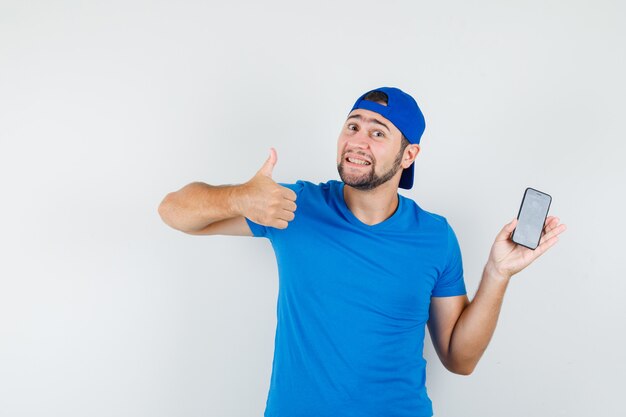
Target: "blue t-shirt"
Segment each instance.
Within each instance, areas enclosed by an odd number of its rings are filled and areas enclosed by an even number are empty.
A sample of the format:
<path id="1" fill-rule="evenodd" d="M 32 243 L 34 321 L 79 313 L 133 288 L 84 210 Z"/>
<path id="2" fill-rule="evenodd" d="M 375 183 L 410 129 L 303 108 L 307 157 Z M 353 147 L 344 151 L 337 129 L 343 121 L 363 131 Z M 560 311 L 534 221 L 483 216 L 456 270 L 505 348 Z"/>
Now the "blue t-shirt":
<path id="1" fill-rule="evenodd" d="M 279 281 L 274 359 L 265 417 L 419 417 L 432 415 L 432 405 L 425 386 L 426 362 L 422 354 L 431 297 L 466 295 L 460 250 L 456 236 L 444 217 L 424 211 L 414 201 L 399 194 L 399 204 L 394 214 L 383 222 L 370 226 L 360 221 L 347 207 L 343 194 L 344 182 L 331 180 L 317 185 L 307 181 L 298 181 L 294 184 L 279 183 L 297 194 L 295 218 L 283 229 L 263 226 L 246 219 L 254 235 L 270 239 L 277 258 Z"/>

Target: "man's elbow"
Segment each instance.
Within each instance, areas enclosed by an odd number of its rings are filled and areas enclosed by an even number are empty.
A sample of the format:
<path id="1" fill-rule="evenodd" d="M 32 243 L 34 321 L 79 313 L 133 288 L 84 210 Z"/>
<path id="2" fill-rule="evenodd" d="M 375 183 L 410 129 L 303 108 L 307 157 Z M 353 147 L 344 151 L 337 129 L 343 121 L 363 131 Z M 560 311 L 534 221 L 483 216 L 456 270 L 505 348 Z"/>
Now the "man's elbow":
<path id="1" fill-rule="evenodd" d="M 453 364 L 449 363 L 445 366 L 448 371 L 449 371 L 455 374 L 464 376 L 468 376 L 472 374 L 475 369 L 476 365 L 477 364 L 466 363 L 468 364 Z"/>
<path id="2" fill-rule="evenodd" d="M 168 225 L 173 227 L 171 217 L 173 210 L 172 197 L 170 193 L 162 200 L 158 207 L 158 213 L 164 223 Z"/>
<path id="3" fill-rule="evenodd" d="M 456 375 L 468 376 L 472 374 L 474 370 L 473 368 L 471 369 L 467 368 L 469 369 L 463 369 L 453 370 L 449 370 L 453 373 L 458 374 Z"/>
<path id="4" fill-rule="evenodd" d="M 176 230 L 187 233 L 191 233 L 195 230 L 189 230 L 183 222 L 184 218 L 182 219 L 178 201 L 177 203 L 174 193 L 169 193 L 158 206 L 158 213 L 162 221 L 167 225 Z"/>

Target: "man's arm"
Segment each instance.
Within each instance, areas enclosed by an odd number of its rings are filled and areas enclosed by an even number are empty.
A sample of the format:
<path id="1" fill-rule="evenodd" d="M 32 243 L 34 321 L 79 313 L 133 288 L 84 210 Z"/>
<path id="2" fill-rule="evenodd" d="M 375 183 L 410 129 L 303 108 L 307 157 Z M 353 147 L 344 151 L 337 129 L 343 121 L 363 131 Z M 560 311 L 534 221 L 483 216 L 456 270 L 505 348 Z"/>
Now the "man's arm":
<path id="1" fill-rule="evenodd" d="M 499 280 L 488 272 L 486 266 L 478 291 L 470 304 L 467 295 L 452 297 L 431 297 L 429 331 L 436 351 L 444 366 L 451 372 L 462 375 L 467 375 L 471 374 L 485 350 L 494 332 L 508 280 Z"/>
<path id="2" fill-rule="evenodd" d="M 517 219 L 506 225 L 498 235 L 493 245 L 477 292 L 471 304 L 466 296 L 448 297 L 432 297 L 428 327 L 436 351 L 444 366 L 452 372 L 463 375 L 471 374 L 487 347 L 495 330 L 505 292 L 511 277 L 526 267 L 558 241 L 558 235 L 567 229 L 564 224 L 559 225 L 558 218 L 552 216 L 547 219 L 540 245 L 534 251 L 516 244 L 510 240 L 510 234 L 514 230 Z"/>
<path id="3" fill-rule="evenodd" d="M 191 234 L 217 234 L 253 236 L 244 216 L 256 223 L 277 228 L 287 228 L 288 222 L 294 219 L 296 194 L 291 189 L 278 185 L 271 177 L 277 159 L 275 150 L 272 148 L 270 156 L 263 166 L 252 179 L 244 184 L 215 186 L 199 182 L 192 183 L 175 192 L 169 193 L 159 205 L 158 212 L 164 222 L 173 228 Z"/>
<path id="4" fill-rule="evenodd" d="M 221 221 L 227 220 L 241 216 L 237 207 L 239 203 L 237 193 L 239 185 L 227 186 L 215 186 L 199 182 L 195 182 L 185 186 L 179 190 L 168 194 L 159 205 L 158 212 L 164 222 L 173 228 L 191 234 L 201 234 L 200 232 Z"/>

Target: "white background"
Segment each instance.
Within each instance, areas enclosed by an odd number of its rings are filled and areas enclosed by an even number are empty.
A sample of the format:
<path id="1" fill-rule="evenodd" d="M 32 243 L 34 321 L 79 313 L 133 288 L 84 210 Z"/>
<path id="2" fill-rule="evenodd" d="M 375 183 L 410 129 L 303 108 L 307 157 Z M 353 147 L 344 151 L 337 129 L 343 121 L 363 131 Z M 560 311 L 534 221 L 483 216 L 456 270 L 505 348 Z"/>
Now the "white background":
<path id="1" fill-rule="evenodd" d="M 166 226 L 156 212 L 162 197 L 192 181 L 225 184 L 246 182 L 262 165 L 273 145 L 279 153 L 274 179 L 281 182 L 336 180 L 336 140 L 343 121 L 357 96 L 378 86 L 397 86 L 415 96 L 427 119 L 413 190 L 400 191 L 426 209 L 448 217 L 460 241 L 470 299 L 475 292 L 494 236 L 516 214 L 524 190 L 528 185 L 553 195 L 552 213 L 569 226 L 557 246 L 513 279 L 508 289 L 496 333 L 475 372 L 466 378 L 446 372 L 427 339 L 428 385 L 436 416 L 624 416 L 625 333 L 623 238 L 626 64 L 625 6 L 617 1 L 433 2 L 411 1 L 291 2 L 111 1 L 0 1 L 0 416 L 262 416 L 269 383 L 275 327 L 277 271 L 272 249 L 267 239 L 185 235 Z"/>

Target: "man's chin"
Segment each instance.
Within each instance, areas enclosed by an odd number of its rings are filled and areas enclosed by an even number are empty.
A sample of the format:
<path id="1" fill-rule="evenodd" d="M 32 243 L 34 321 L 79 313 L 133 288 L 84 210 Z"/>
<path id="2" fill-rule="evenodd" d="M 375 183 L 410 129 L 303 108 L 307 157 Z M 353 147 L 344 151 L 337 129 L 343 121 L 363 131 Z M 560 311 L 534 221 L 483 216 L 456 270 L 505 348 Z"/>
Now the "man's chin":
<path id="1" fill-rule="evenodd" d="M 370 175 L 364 174 L 358 175 L 354 175 L 347 172 L 343 167 L 339 167 L 338 172 L 340 177 L 345 184 L 355 187 L 361 186 L 366 184 L 371 181 Z"/>
<path id="2" fill-rule="evenodd" d="M 342 181 L 347 185 L 354 188 L 364 190 L 371 189 L 372 179 L 368 177 L 366 178 L 347 175 L 340 175 Z"/>

